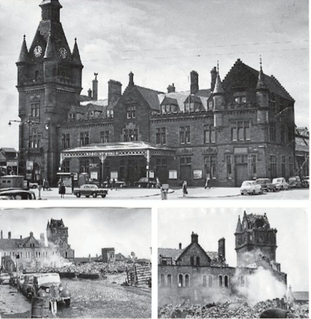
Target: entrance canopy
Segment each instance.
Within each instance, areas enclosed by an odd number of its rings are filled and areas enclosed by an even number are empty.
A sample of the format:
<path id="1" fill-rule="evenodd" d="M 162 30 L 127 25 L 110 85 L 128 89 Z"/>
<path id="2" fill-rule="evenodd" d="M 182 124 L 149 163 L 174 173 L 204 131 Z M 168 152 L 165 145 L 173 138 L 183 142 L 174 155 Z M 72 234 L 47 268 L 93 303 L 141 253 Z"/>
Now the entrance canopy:
<path id="1" fill-rule="evenodd" d="M 147 160 L 149 164 L 151 156 L 157 155 L 160 156 L 175 156 L 175 151 L 176 150 L 159 146 L 155 146 L 151 144 L 143 142 L 118 142 L 114 143 L 96 144 L 91 144 L 71 149 L 63 150 L 60 155 L 60 166 L 66 158 L 72 158 L 95 157 L 100 158 L 102 163 L 108 156 L 132 156 L 143 155 Z"/>

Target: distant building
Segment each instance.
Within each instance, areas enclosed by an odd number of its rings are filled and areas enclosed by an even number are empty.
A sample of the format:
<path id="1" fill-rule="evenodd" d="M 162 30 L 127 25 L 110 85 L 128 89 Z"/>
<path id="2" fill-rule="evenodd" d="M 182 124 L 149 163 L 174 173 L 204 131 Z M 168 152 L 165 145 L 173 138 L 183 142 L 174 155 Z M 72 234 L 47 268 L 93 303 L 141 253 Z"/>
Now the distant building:
<path id="1" fill-rule="evenodd" d="M 242 223 L 239 216 L 235 234 L 236 240 L 235 249 L 237 252 L 237 267 L 230 267 L 226 262 L 225 239 L 221 238 L 218 242 L 218 252 L 206 252 L 199 242 L 198 238 L 198 234 L 191 233 L 191 242 L 187 247 L 183 249 L 180 244 L 178 249 L 158 248 L 158 277 L 159 305 L 170 304 L 175 305 L 184 302 L 196 304 L 204 304 L 223 300 L 237 293 L 238 289 L 248 286 L 248 277 L 255 273 L 258 268 L 261 267 L 271 272 L 276 279 L 286 285 L 287 283 L 287 275 L 281 271 L 281 265 L 275 261 L 276 241 L 276 229 L 271 228 L 266 214 L 262 215 L 248 214 L 244 213 Z"/>
<path id="2" fill-rule="evenodd" d="M 48 245 L 57 247 L 57 249 L 59 253 L 62 257 L 67 259 L 69 260 L 73 260 L 74 258 L 74 251 L 68 243 L 68 227 L 65 227 L 64 223 L 62 219 L 58 220 L 54 219 L 50 219 L 52 220 L 48 221 L 46 230 L 47 234 Z"/>
<path id="3" fill-rule="evenodd" d="M 0 148 L 0 176 L 7 175 L 16 175 L 19 173 L 19 169 L 18 164 L 19 163 L 18 158 L 19 158 L 18 153 L 14 148 Z"/>
<path id="4" fill-rule="evenodd" d="M 115 253 L 115 249 L 113 248 L 102 248 L 102 261 L 105 263 L 114 263 L 116 258 Z"/>
<path id="5" fill-rule="evenodd" d="M 295 175 L 297 175 L 301 177 L 309 176 L 309 132 L 308 128 L 304 127 L 306 128 L 297 127 L 295 130 L 295 152 L 296 168 Z"/>

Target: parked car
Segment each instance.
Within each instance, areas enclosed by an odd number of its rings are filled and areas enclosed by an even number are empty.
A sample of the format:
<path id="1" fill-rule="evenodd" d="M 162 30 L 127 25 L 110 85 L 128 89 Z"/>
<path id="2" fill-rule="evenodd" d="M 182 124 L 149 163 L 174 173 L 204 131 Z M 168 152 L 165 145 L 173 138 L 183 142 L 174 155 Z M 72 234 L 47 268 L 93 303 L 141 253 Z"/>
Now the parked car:
<path id="1" fill-rule="evenodd" d="M 79 198 L 82 196 L 86 196 L 87 198 L 91 196 L 95 198 L 98 196 L 100 196 L 103 198 L 105 198 L 108 193 L 108 190 L 106 189 L 100 188 L 99 189 L 97 185 L 91 184 L 83 184 L 79 189 L 75 189 L 74 191 L 74 195 Z"/>
<path id="2" fill-rule="evenodd" d="M 37 182 L 29 182 L 29 189 L 37 189 L 39 185 Z M 27 185 L 28 181 L 26 180 L 24 180 L 24 186 L 25 190 L 28 186 L 27 187 L 28 183 Z"/>
<path id="3" fill-rule="evenodd" d="M 33 278 L 33 283 L 31 292 L 33 297 L 50 297 L 57 302 L 65 302 L 66 306 L 70 306 L 71 294 L 68 288 L 63 286 L 61 282 L 60 277 L 58 273 L 41 273 L 39 274 L 35 274 Z"/>
<path id="4" fill-rule="evenodd" d="M 287 190 L 289 187 L 288 183 L 286 182 L 285 178 L 281 177 L 277 178 L 274 178 L 272 181 L 273 184 L 275 184 L 277 190 Z"/>
<path id="5" fill-rule="evenodd" d="M 24 276 L 24 280 L 20 288 L 20 290 L 24 296 L 25 296 L 30 299 L 32 298 L 33 294 L 33 282 L 34 274 L 28 274 Z"/>
<path id="6" fill-rule="evenodd" d="M 0 284 L 9 284 L 10 282 L 10 280 L 11 276 L 7 273 L 1 273 L 0 276 Z"/>
<path id="7" fill-rule="evenodd" d="M 146 188 L 155 188 L 157 184 L 156 182 L 151 180 L 146 177 L 143 177 L 139 179 L 139 181 L 134 182 L 134 186 L 141 188 L 143 187 Z"/>
<path id="8" fill-rule="evenodd" d="M 241 195 L 254 194 L 262 194 L 263 192 L 261 187 L 256 181 L 250 180 L 246 180 L 248 181 L 243 181 L 242 186 L 241 184 L 240 191 Z"/>
<path id="9" fill-rule="evenodd" d="M 294 177 L 289 177 L 288 182 L 289 189 L 290 188 L 301 188 L 302 186 L 301 181 L 299 176 L 292 176 Z"/>
<path id="10" fill-rule="evenodd" d="M 256 178 L 256 183 L 260 185 L 262 189 L 262 191 L 271 192 L 275 192 L 276 190 L 276 185 L 274 184 L 272 184 L 271 180 L 268 178 L 258 178 L 257 180 Z"/>
<path id="11" fill-rule="evenodd" d="M 301 183 L 302 187 L 307 188 L 309 188 L 309 176 L 305 176 L 304 178 L 303 176 Z"/>
<path id="12" fill-rule="evenodd" d="M 33 191 L 17 189 L 11 189 L 7 190 L 0 190 L 0 197 L 3 196 L 4 196 L 8 197 L 13 200 L 35 200 L 36 198 L 35 194 Z"/>
<path id="13" fill-rule="evenodd" d="M 115 180 L 115 187 L 119 188 L 123 188 L 126 187 L 126 183 L 123 181 Z M 105 188 L 112 187 L 112 183 L 111 180 L 108 184 L 108 181 L 104 181 L 103 183 L 103 187 Z"/>

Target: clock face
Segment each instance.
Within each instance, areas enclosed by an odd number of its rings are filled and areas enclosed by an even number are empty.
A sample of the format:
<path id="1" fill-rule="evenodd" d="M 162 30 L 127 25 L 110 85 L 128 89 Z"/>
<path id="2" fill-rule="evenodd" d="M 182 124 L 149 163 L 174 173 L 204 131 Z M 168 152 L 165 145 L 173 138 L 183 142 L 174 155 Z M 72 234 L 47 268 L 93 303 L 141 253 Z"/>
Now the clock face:
<path id="1" fill-rule="evenodd" d="M 61 58 L 64 59 L 67 57 L 67 50 L 66 49 L 62 47 L 62 48 L 59 49 L 59 53 Z"/>
<path id="2" fill-rule="evenodd" d="M 40 57 L 42 54 L 42 47 L 40 46 L 36 46 L 34 49 L 34 56 L 36 57 Z"/>

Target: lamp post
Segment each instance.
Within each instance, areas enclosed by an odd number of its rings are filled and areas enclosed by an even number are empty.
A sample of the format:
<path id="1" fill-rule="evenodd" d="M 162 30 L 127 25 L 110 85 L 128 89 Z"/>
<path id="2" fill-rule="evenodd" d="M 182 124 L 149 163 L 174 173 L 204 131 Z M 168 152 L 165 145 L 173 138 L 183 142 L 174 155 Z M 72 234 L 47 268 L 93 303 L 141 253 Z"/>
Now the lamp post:
<path id="1" fill-rule="evenodd" d="M 27 173 L 28 167 L 27 167 L 30 163 L 29 164 L 30 156 L 30 147 L 31 145 L 30 140 L 31 126 L 35 125 L 36 124 L 40 124 L 37 122 L 35 122 L 30 119 L 30 113 L 28 116 L 28 120 L 27 120 L 23 122 L 20 120 L 10 120 L 8 124 L 10 127 L 12 124 L 12 122 L 15 122 L 27 125 L 28 127 L 28 137 L 27 154 L 27 158 L 25 168 L 25 175 L 27 182 L 27 188 L 29 188 L 29 177 Z M 29 169 L 30 170 L 34 169 L 33 168 Z"/>

